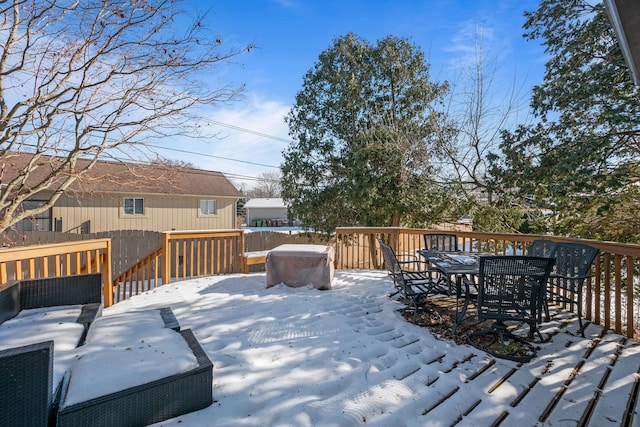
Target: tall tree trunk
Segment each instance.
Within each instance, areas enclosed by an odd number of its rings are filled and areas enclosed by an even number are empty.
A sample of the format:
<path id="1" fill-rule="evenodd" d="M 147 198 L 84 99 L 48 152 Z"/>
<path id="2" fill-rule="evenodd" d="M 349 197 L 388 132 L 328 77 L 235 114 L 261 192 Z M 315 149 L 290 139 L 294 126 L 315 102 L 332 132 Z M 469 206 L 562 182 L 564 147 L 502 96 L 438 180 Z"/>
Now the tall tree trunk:
<path id="1" fill-rule="evenodd" d="M 401 220 L 399 212 L 396 210 L 395 210 L 392 215 L 391 220 L 391 226 L 394 227 L 399 227 L 400 225 L 400 220 Z"/>

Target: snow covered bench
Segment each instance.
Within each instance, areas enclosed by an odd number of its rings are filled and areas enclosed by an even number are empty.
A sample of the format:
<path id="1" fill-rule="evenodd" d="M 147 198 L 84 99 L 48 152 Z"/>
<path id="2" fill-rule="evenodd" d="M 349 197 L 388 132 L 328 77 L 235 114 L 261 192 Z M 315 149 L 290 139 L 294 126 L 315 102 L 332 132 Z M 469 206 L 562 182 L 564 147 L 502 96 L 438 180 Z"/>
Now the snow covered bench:
<path id="1" fill-rule="evenodd" d="M 250 266 L 253 265 L 265 264 L 267 255 L 269 251 L 256 251 L 254 252 L 245 252 L 242 261 L 242 273 L 247 274 L 250 272 Z"/>
<path id="2" fill-rule="evenodd" d="M 46 426 L 54 416 L 62 378 L 74 359 L 74 351 L 84 341 L 89 325 L 101 314 L 102 282 L 101 273 L 15 281 L 0 285 L 0 396 L 0 425 L 17 425 Z"/>

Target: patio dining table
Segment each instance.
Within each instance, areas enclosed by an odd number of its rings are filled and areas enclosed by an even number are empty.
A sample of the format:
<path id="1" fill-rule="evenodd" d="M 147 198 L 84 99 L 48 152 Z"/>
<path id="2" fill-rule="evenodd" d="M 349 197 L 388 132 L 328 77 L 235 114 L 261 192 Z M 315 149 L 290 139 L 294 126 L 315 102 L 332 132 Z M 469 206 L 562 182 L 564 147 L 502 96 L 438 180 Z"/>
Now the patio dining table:
<path id="1" fill-rule="evenodd" d="M 479 258 L 484 255 L 490 255 L 488 253 L 453 251 L 439 251 L 422 249 L 417 251 L 431 266 L 447 277 L 448 283 L 448 292 L 450 295 L 452 284 L 451 278 L 455 276 L 456 310 L 456 317 L 451 331 L 454 335 L 458 325 L 464 317 L 469 304 L 472 299 L 468 286 L 464 294 L 464 300 L 461 310 L 459 306 L 459 300 L 463 296 L 462 285 L 463 279 L 467 278 L 473 281 L 479 272 Z"/>

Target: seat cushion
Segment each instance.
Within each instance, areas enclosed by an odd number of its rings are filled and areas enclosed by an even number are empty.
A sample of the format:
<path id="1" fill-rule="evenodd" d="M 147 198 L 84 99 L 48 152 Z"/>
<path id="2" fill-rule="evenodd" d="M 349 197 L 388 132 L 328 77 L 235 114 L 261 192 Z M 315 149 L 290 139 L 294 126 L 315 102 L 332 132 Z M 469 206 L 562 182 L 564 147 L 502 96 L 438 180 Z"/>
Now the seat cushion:
<path id="1" fill-rule="evenodd" d="M 15 317 L 0 324 L 0 349 L 6 349 L 34 344 L 50 340 L 54 341 L 53 386 L 53 392 L 55 393 L 61 380 L 75 358 L 75 350 L 81 341 L 85 331 L 85 326 L 76 322 L 82 310 L 81 304 L 71 306 L 62 306 L 23 310 Z"/>
<path id="2" fill-rule="evenodd" d="M 186 372 L 198 366 L 198 361 L 181 334 L 172 329 L 166 327 L 160 309 L 151 309 L 104 316 L 95 320 L 90 329 L 84 346 L 78 348 L 78 357 L 71 369 L 71 375 L 64 405 L 69 406 L 132 387 L 144 384 L 176 374 Z"/>

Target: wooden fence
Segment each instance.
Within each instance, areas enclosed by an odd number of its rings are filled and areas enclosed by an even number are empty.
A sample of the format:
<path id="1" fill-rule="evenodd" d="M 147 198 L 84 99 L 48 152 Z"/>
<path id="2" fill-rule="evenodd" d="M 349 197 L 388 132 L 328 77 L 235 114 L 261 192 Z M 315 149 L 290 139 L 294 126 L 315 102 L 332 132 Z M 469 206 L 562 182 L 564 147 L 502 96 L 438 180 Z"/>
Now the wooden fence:
<path id="1" fill-rule="evenodd" d="M 112 277 L 117 277 L 134 266 L 161 246 L 163 239 L 163 233 L 159 232 L 139 230 L 117 230 L 115 231 L 85 234 L 37 231 L 15 232 L 0 234 L 0 244 L 4 247 L 17 247 L 89 240 L 107 238 L 111 239 L 112 257 Z M 244 252 L 251 252 L 267 251 L 283 244 L 328 244 L 318 233 L 288 233 L 268 231 L 244 233 Z"/>
<path id="2" fill-rule="evenodd" d="M 111 240 L 112 256 L 112 265 L 111 269 L 113 276 L 117 276 L 134 265 L 142 258 L 161 245 L 162 239 L 162 233 L 153 231 L 135 230 L 119 230 L 115 231 L 83 234 L 77 233 L 68 233 L 43 231 L 7 232 L 0 234 L 0 244 L 4 247 L 17 247 L 58 243 L 65 243 L 107 238 Z"/>
<path id="3" fill-rule="evenodd" d="M 294 234 L 271 232 L 259 232 L 245 233 L 241 230 L 233 230 L 216 230 L 187 232 L 177 231 L 162 233 L 162 244 L 141 258 L 132 266 L 115 277 L 113 282 L 114 294 L 114 301 L 117 302 L 162 284 L 173 281 L 205 276 L 242 272 L 242 260 L 246 252 L 265 251 L 280 245 L 290 243 L 318 243 L 322 241 L 318 235 Z"/>
<path id="4" fill-rule="evenodd" d="M 585 318 L 617 333 L 624 333 L 629 337 L 639 336 L 640 330 L 640 310 L 638 306 L 640 289 L 640 245 L 598 241 L 594 240 L 566 238 L 552 236 L 469 232 L 455 231 L 460 245 L 464 250 L 505 255 L 524 253 L 532 240 L 542 238 L 558 241 L 585 243 L 597 247 L 601 252 L 592 265 L 592 278 L 586 281 L 583 304 Z M 390 243 L 396 252 L 415 255 L 418 249 L 424 247 L 422 234 L 436 231 L 423 229 L 389 228 L 338 228 L 336 232 L 336 269 L 382 269 L 382 256 L 377 248 L 376 237 Z M 573 310 L 576 308 L 563 304 L 562 309 Z"/>
<path id="5" fill-rule="evenodd" d="M 176 232 L 156 233 L 161 237 L 160 244 L 141 255 L 134 255 L 143 251 L 154 238 L 148 239 L 142 245 L 128 244 L 126 248 L 135 248 L 135 251 L 128 249 L 125 257 L 120 257 L 119 267 L 128 259 L 135 256 L 135 262 L 119 274 L 112 281 L 112 238 L 86 240 L 74 238 L 65 243 L 43 244 L 28 246 L 6 247 L 0 251 L 0 283 L 23 278 L 34 278 L 95 272 L 103 272 L 103 291 L 105 308 L 114 303 L 165 283 L 203 276 L 240 272 L 244 246 L 242 230 L 216 230 L 214 231 Z M 140 244 L 140 233 L 134 232 L 117 233 L 119 243 L 128 238 Z M 49 237 L 39 232 L 38 237 Z"/>
<path id="6" fill-rule="evenodd" d="M 314 244 L 325 245 L 330 244 L 322 238 L 320 234 L 316 233 L 289 233 L 266 231 L 261 231 L 259 232 L 244 233 L 245 247 L 245 252 L 252 252 L 267 251 L 283 244 Z"/>

